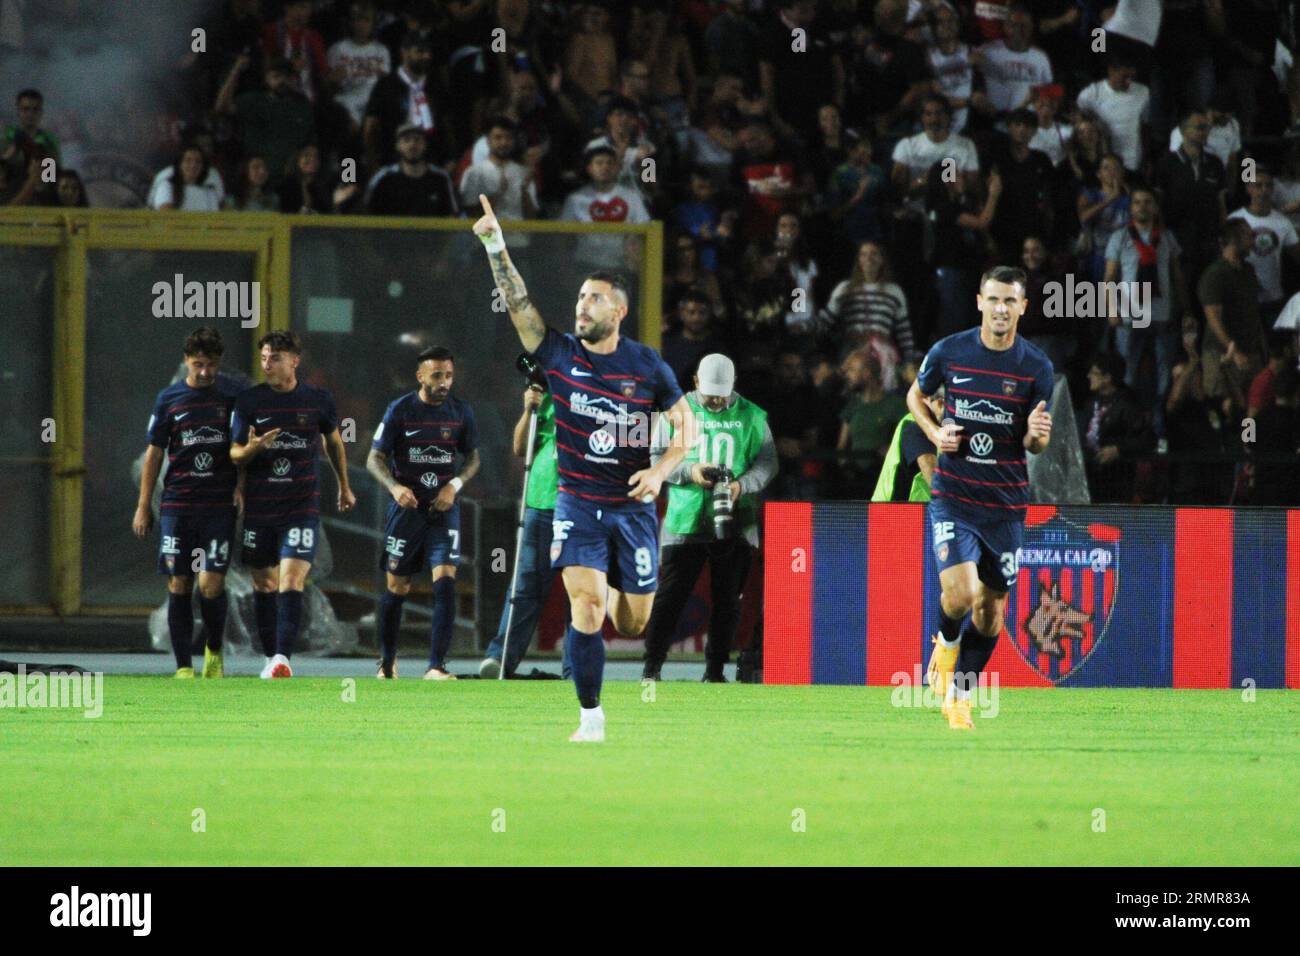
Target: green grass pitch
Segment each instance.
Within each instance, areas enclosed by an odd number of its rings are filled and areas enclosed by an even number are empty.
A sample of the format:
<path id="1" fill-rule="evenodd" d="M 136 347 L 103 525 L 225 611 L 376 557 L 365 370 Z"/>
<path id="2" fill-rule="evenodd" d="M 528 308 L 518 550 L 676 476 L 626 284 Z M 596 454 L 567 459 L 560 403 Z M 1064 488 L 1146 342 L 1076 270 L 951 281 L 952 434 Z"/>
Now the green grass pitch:
<path id="1" fill-rule="evenodd" d="M 108 676 L 100 719 L 65 710 L 0 709 L 0 865 L 582 865 L 742 864 L 1295 865 L 1300 862 L 1300 694 L 1263 691 L 1250 703 L 1239 692 L 1146 690 L 1002 690 L 995 719 L 977 717 L 973 733 L 950 732 L 937 711 L 891 706 L 891 688 L 775 687 L 662 682 L 649 702 L 638 682 L 607 683 L 608 740 L 603 745 L 569 744 L 578 709 L 567 682 L 355 682 L 352 703 L 340 679 L 177 681 L 163 678 Z"/>

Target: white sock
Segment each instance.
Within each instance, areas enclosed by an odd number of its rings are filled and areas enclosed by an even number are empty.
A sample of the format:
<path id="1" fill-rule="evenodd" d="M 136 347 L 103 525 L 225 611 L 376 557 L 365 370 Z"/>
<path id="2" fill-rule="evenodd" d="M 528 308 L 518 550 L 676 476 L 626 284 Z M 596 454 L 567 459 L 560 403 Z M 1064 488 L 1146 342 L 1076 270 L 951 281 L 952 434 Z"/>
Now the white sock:
<path id="1" fill-rule="evenodd" d="M 956 682 L 954 682 L 954 689 L 955 699 L 969 701 L 971 698 L 971 693 L 969 689 L 956 687 Z"/>
<path id="2" fill-rule="evenodd" d="M 589 709 L 580 707 L 580 717 L 581 723 L 585 725 L 593 723 L 603 723 L 605 715 L 601 706 L 597 704 L 597 707 Z"/>

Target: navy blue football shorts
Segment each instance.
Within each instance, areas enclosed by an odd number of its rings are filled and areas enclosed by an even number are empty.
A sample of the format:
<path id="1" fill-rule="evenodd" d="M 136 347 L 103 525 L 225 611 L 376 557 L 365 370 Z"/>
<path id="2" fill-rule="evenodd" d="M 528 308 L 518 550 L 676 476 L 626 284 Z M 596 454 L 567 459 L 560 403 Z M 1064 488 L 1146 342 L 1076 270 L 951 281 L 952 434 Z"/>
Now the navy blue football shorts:
<path id="1" fill-rule="evenodd" d="M 158 563 L 158 572 L 169 576 L 196 574 L 194 563 L 198 562 L 198 572 L 225 574 L 228 569 L 236 519 L 234 505 L 211 512 L 185 515 L 163 513 L 160 518 L 161 538 Z"/>
<path id="2" fill-rule="evenodd" d="M 442 565 L 456 565 L 460 557 L 460 529 L 458 504 L 445 512 L 432 511 L 428 506 L 417 509 L 401 508 L 396 501 L 391 501 L 388 507 L 385 526 L 385 546 L 381 558 L 381 569 L 398 576 L 407 577 L 419 571 Z"/>
<path id="3" fill-rule="evenodd" d="M 581 499 L 562 491 L 558 496 L 552 524 L 551 564 L 555 571 L 571 565 L 605 571 L 609 586 L 628 594 L 652 594 L 657 588 L 658 564 L 658 518 L 653 506 L 636 503 L 610 506 Z"/>
<path id="4" fill-rule="evenodd" d="M 1013 520 L 974 521 L 965 513 L 949 507 L 942 499 L 936 498 L 930 501 L 927 512 L 931 536 L 931 545 L 939 572 L 949 567 L 968 562 L 976 562 L 978 579 L 992 590 L 1007 592 L 1015 581 L 1018 569 L 1018 552 L 1023 540 L 1023 516 L 1018 516 Z"/>
<path id="5" fill-rule="evenodd" d="M 246 567 L 257 569 L 277 566 L 282 559 L 288 558 L 313 562 L 320 534 L 318 516 L 312 515 L 278 523 L 245 524 L 241 562 Z"/>

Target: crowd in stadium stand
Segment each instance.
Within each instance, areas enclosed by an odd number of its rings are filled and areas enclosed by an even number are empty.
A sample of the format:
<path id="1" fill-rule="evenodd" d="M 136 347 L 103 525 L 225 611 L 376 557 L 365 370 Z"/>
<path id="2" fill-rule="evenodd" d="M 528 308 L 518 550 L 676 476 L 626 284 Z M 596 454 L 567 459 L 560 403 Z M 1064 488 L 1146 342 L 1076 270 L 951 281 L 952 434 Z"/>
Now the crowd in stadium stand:
<path id="1" fill-rule="evenodd" d="M 975 325 L 978 277 L 989 264 L 1018 264 L 1027 270 L 1030 306 L 1019 327 L 1068 378 L 1094 501 L 1299 503 L 1283 462 L 1298 450 L 1296 348 L 1300 311 L 1300 79 L 1293 4 L 1282 0 L 1164 0 L 1158 35 L 1151 31 L 1157 0 L 776 0 L 679 0 L 579 3 L 514 0 L 224 0 L 207 23 L 208 54 L 187 60 L 178 83 L 189 98 L 186 137 L 177 153 L 162 160 L 147 201 L 153 209 L 474 216 L 485 192 L 501 217 L 666 223 L 663 354 L 688 389 L 695 363 L 714 350 L 735 358 L 739 390 L 769 411 L 781 458 L 776 497 L 868 497 L 923 353 L 940 337 Z M 60 170 L 56 185 L 39 181 L 39 159 L 59 156 L 59 143 L 41 127 L 41 94 L 24 89 L 0 140 L 0 202 L 81 206 L 87 194 L 74 169 Z M 1074 288 L 1090 281 L 1148 282 L 1156 291 L 1146 329 L 1079 305 Z"/>

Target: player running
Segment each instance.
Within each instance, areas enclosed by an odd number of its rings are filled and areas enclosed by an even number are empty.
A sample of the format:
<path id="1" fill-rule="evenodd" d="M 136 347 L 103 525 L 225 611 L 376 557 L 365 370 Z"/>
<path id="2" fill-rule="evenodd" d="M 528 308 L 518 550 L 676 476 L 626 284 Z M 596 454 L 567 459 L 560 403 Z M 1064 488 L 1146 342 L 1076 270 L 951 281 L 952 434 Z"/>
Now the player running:
<path id="1" fill-rule="evenodd" d="M 396 679 L 395 657 L 403 603 L 410 590 L 410 577 L 424 563 L 431 569 L 433 596 L 430 662 L 424 679 L 437 680 L 456 679 L 446 668 L 446 655 L 452 639 L 455 614 L 455 573 L 460 554 L 459 491 L 479 470 L 480 458 L 474 413 L 468 404 L 450 394 L 454 378 L 454 358 L 447 348 L 429 347 L 418 356 L 416 377 L 420 387 L 396 399 L 388 406 L 374 436 L 366 467 L 394 499 L 388 506 L 385 531 L 385 553 L 380 560 L 388 582 L 376 618 L 382 654 L 377 678 Z M 455 469 L 457 451 L 465 461 L 458 475 Z"/>
<path id="2" fill-rule="evenodd" d="M 502 231 L 486 196 L 479 196 L 485 214 L 472 227 L 485 245 L 492 271 L 524 348 L 533 354 L 548 376 L 555 405 L 559 487 L 552 529 L 551 562 L 561 572 L 572 610 L 568 638 L 575 685 L 580 704 L 580 725 L 570 741 L 604 741 L 605 717 L 600 702 L 605 650 L 601 631 L 606 610 L 619 633 L 635 637 L 643 631 L 651 611 L 658 578 L 658 530 L 654 501 L 665 479 L 682 460 L 695 437 L 695 420 L 671 370 L 653 348 L 620 336 L 619 329 L 628 311 L 627 291 L 620 277 L 603 271 L 590 274 L 580 287 L 575 307 L 575 332 L 563 334 L 545 326 L 506 250 Z M 651 412 L 664 409 L 672 425 L 673 442 L 656 466 L 650 467 Z"/>
<path id="3" fill-rule="evenodd" d="M 970 696 L 1000 634 L 1008 590 L 1016 578 L 1024 512 L 1029 497 L 1026 452 L 1040 453 L 1049 445 L 1052 418 L 1047 410 L 1054 382 L 1052 365 L 1042 350 L 1016 335 L 1017 322 L 1026 307 L 1024 271 L 1006 266 L 993 268 L 982 276 L 977 302 L 982 318 L 981 326 L 945 337 L 931 347 L 908 394 L 908 408 L 939 452 L 932 482 L 929 518 L 941 586 L 939 625 L 927 672 L 928 685 L 943 701 L 942 710 L 952 729 L 972 729 Z M 926 400 L 942 386 L 947 394 L 941 423 Z"/>
<path id="4" fill-rule="evenodd" d="M 296 373 L 301 357 L 301 345 L 293 331 L 272 331 L 258 341 L 265 381 L 239 394 L 231 421 L 231 459 L 246 469 L 244 533 L 241 562 L 252 570 L 256 624 L 267 658 L 261 678 L 291 678 L 290 658 L 301 623 L 304 586 L 315 554 L 319 532 L 318 450 L 323 443 L 338 483 L 337 509 L 347 513 L 357 502 L 349 486 L 345 447 L 338 432 L 335 402 L 328 391 L 299 381 Z"/>
<path id="5" fill-rule="evenodd" d="M 200 612 L 206 634 L 203 678 L 220 678 L 224 674 L 222 641 L 228 606 L 224 585 L 239 502 L 237 469 L 230 457 L 230 416 L 242 384 L 219 371 L 224 349 L 219 331 L 203 326 L 186 337 L 182 350 L 188 376 L 159 392 L 147 430 L 149 444 L 143 466 L 138 504 L 133 520 L 133 532 L 142 539 L 152 527 L 152 498 L 165 450 L 169 461 L 161 500 L 159 572 L 168 575 L 168 627 L 177 667 L 176 678 L 194 678 L 192 661 L 194 562 L 197 558 Z"/>

